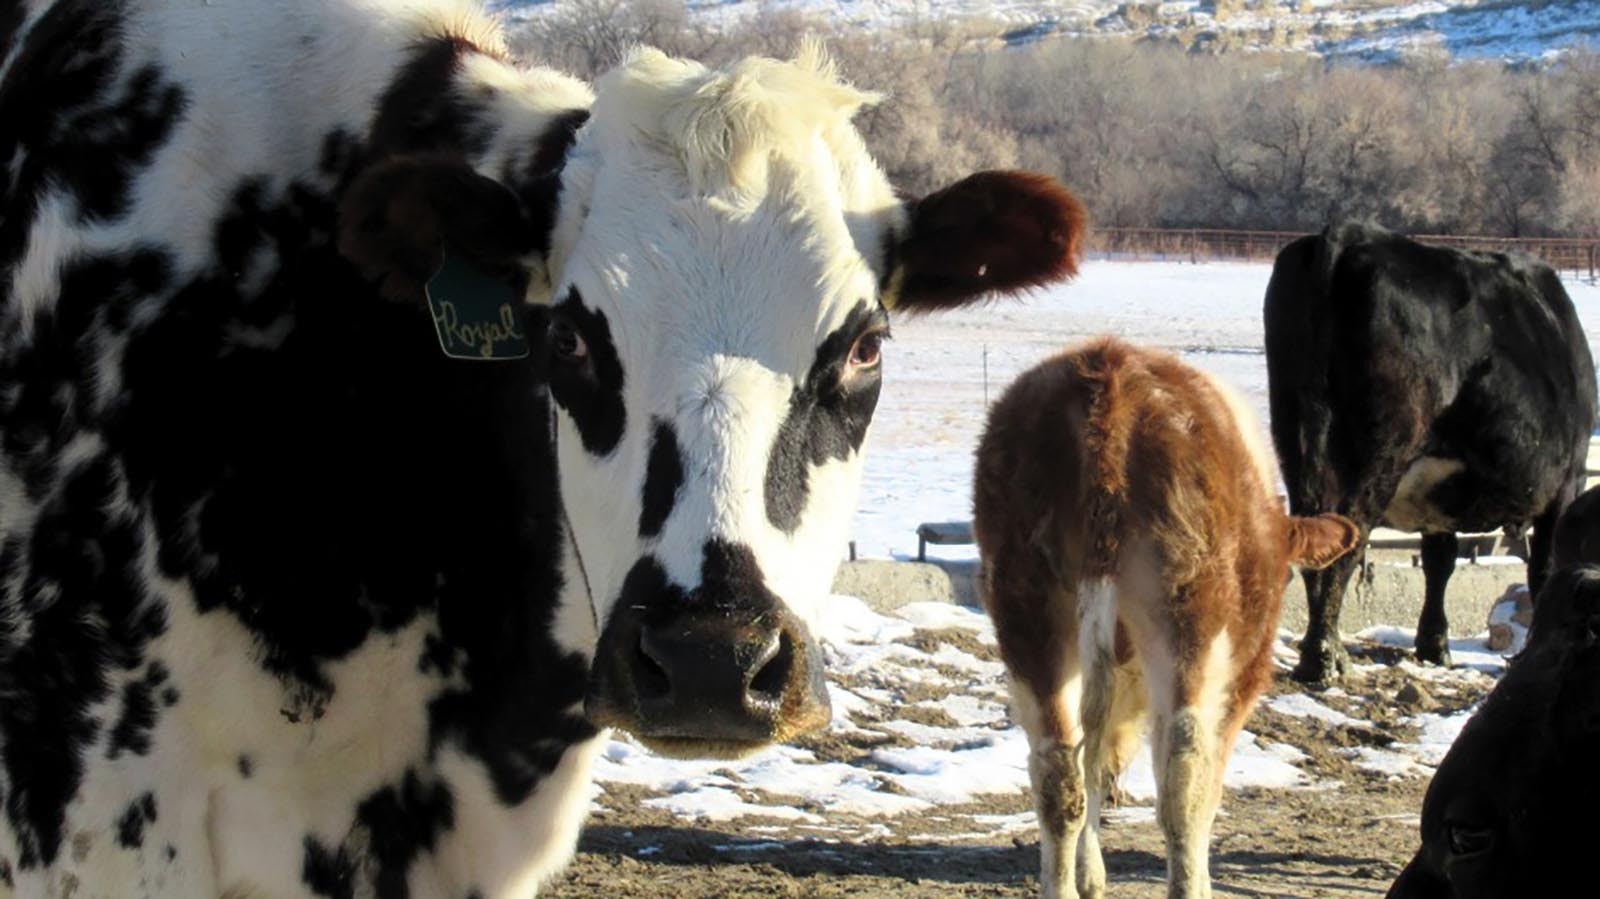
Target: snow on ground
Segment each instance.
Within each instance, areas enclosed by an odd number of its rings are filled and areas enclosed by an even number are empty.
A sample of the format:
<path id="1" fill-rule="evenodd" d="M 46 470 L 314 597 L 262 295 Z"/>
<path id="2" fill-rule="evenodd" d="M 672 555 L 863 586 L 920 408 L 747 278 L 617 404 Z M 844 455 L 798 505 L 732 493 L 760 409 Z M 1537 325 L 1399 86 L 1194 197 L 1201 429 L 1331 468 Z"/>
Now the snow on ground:
<path id="1" fill-rule="evenodd" d="M 596 762 L 595 812 L 602 817 L 608 812 L 607 791 L 627 787 L 644 789 L 643 808 L 664 810 L 683 823 L 743 821 L 752 833 L 850 840 L 901 834 L 934 816 L 961 825 L 938 834 L 941 841 L 976 839 L 1033 828 L 1031 813 L 972 811 L 987 798 L 1007 796 L 1015 807 L 1028 790 L 1026 737 L 1010 722 L 1005 701 L 1005 672 L 995 653 L 993 629 L 980 613 L 954 606 L 920 602 L 883 616 L 852 597 L 836 596 L 825 607 L 823 635 L 836 710 L 830 734 L 793 746 L 774 747 L 741 761 L 684 761 L 656 758 L 626 737 L 612 738 Z M 1299 733 L 1300 744 L 1257 736 L 1271 721 L 1248 724 L 1229 760 L 1224 780 L 1229 788 L 1326 789 L 1338 784 L 1314 773 L 1310 755 L 1329 729 L 1371 732 L 1375 725 L 1360 713 L 1380 708 L 1334 688 L 1316 696 L 1286 691 L 1269 697 L 1262 706 L 1286 717 L 1314 721 L 1317 727 Z M 1407 737 L 1380 748 L 1364 746 L 1342 752 L 1356 768 L 1389 778 L 1427 777 L 1456 736 L 1472 707 L 1403 717 L 1395 726 Z M 1473 684 L 1483 691 L 1505 664 L 1478 641 L 1462 640 L 1451 648 L 1471 665 L 1455 670 L 1426 669 L 1427 682 L 1442 695 Z M 1125 799 L 1112 820 L 1130 824 L 1150 823 L 1156 788 L 1148 749 L 1140 753 L 1119 784 Z M 1412 640 L 1409 632 L 1395 628 L 1370 630 L 1361 640 L 1380 651 Z"/>
<path id="2" fill-rule="evenodd" d="M 885 349 L 885 383 L 869 440 L 862 497 L 853 535 L 861 558 L 915 557 L 915 528 L 920 522 L 970 519 L 971 456 L 981 432 L 986 407 L 1019 373 L 1073 342 L 1106 332 L 1170 350 L 1240 390 L 1265 425 L 1267 400 L 1261 307 L 1271 267 L 1264 263 L 1128 262 L 1089 260 L 1076 282 L 1017 301 L 1000 301 L 984 307 L 894 322 L 894 336 Z M 1600 338 L 1600 285 L 1571 278 L 1565 282 L 1590 338 Z M 971 548 L 937 547 L 932 550 L 944 558 L 973 558 Z"/>
<path id="3" fill-rule="evenodd" d="M 1491 675 L 1503 674 L 1508 653 L 1496 652 L 1487 648 L 1483 635 L 1470 638 L 1453 638 L 1449 640 L 1449 647 L 1453 660 L 1454 669 L 1446 670 L 1428 666 L 1423 666 L 1407 661 L 1401 663 L 1402 667 L 1410 665 L 1420 677 L 1450 676 L 1459 668 L 1473 669 Z M 1409 651 L 1414 646 L 1415 629 L 1393 626 L 1378 626 L 1363 630 L 1356 636 L 1359 640 Z"/>

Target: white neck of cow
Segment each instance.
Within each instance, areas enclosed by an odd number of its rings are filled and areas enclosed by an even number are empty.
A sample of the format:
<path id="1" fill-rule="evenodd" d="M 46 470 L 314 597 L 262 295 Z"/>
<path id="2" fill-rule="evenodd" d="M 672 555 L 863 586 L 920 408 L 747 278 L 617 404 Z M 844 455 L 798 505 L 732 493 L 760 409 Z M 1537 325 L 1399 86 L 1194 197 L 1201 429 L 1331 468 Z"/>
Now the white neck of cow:
<path id="1" fill-rule="evenodd" d="M 693 595 L 713 545 L 748 549 L 767 588 L 812 626 L 817 601 L 826 595 L 846 543 L 859 485 L 862 441 L 878 394 L 879 366 L 847 367 L 856 338 L 885 324 L 878 297 L 885 237 L 905 215 L 847 119 L 864 98 L 802 63 L 774 64 L 723 74 L 644 52 L 600 82 L 594 113 L 567 157 L 550 267 L 554 286 L 552 380 L 563 497 L 602 627 L 633 570 L 657 564 L 671 585 Z M 584 343 L 590 375 L 564 374 L 559 352 L 573 329 Z"/>

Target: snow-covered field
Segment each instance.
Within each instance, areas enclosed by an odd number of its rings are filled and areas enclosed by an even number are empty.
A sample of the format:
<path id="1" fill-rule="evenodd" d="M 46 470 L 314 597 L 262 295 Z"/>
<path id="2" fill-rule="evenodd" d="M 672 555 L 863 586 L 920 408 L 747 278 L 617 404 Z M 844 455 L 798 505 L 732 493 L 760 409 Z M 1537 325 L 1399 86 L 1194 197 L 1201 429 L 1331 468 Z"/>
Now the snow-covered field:
<path id="1" fill-rule="evenodd" d="M 911 603 L 885 617 L 851 597 L 834 597 L 824 613 L 824 640 L 834 712 L 831 737 L 864 749 L 846 761 L 835 751 L 783 746 L 742 761 L 685 762 L 655 758 L 623 736 L 611 741 L 598 761 L 596 811 L 605 815 L 607 785 L 626 784 L 659 792 L 642 803 L 687 821 L 722 822 L 744 818 L 771 819 L 786 832 L 828 839 L 857 839 L 904 830 L 894 819 L 972 803 L 988 796 L 1013 796 L 1028 790 L 1026 739 L 1007 717 L 1004 668 L 995 655 L 993 627 L 982 613 L 942 603 Z M 1247 732 L 1240 737 L 1225 775 L 1227 787 L 1322 789 L 1338 785 L 1296 766 L 1309 758 L 1304 748 Z M 1400 776 L 1426 776 L 1464 724 L 1466 711 L 1421 714 L 1406 720 L 1417 739 L 1349 754 L 1357 767 Z M 1459 668 L 1448 672 L 1401 662 L 1407 674 L 1447 688 L 1457 682 L 1484 684 L 1503 669 L 1505 659 L 1470 640 L 1454 644 Z M 1306 693 L 1288 692 L 1269 698 L 1266 707 L 1280 714 L 1339 727 L 1369 727 L 1368 716 L 1343 712 Z M 1134 807 L 1149 806 L 1157 791 L 1148 753 L 1140 755 L 1118 786 Z M 1393 628 L 1362 637 L 1377 646 L 1411 643 L 1411 633 Z M 1287 633 L 1280 645 L 1279 665 L 1287 669 L 1294 659 Z M 965 834 L 940 834 L 941 839 L 979 839 L 994 834 L 984 827 Z M 1034 827 L 1029 815 L 1004 824 L 1022 830 Z M 1137 820 L 1147 815 L 1125 809 L 1122 814 Z"/>
<path id="2" fill-rule="evenodd" d="M 835 712 L 829 732 L 740 761 L 689 762 L 658 759 L 622 736 L 608 742 L 598 762 L 584 853 L 551 893 L 558 897 L 608 895 L 829 896 L 1024 896 L 1033 892 L 1037 830 L 1028 791 L 1026 739 L 1007 717 L 1003 672 L 989 622 L 977 612 L 941 603 L 911 603 L 885 616 L 848 597 L 833 597 L 822 633 Z M 1412 850 L 1423 790 L 1439 760 L 1504 668 L 1505 660 L 1476 640 L 1453 641 L 1457 669 L 1422 668 L 1407 659 L 1411 632 L 1386 627 L 1363 634 L 1350 646 L 1355 663 L 1344 687 L 1310 693 L 1281 675 L 1242 733 L 1224 775 L 1227 789 L 1212 851 L 1220 894 L 1350 896 L 1379 894 Z M 1154 810 L 1155 780 L 1147 750 L 1121 779 L 1117 804 L 1106 812 L 1108 865 L 1119 896 L 1159 896 L 1163 852 Z M 1283 632 L 1276 661 L 1282 673 L 1293 663 L 1292 636 Z"/>
<path id="3" fill-rule="evenodd" d="M 869 441 L 862 498 L 853 533 L 860 557 L 907 557 L 916 554 L 915 527 L 921 522 L 970 519 L 970 459 L 983 425 L 986 395 L 991 401 L 1019 373 L 1077 339 L 1108 333 L 1178 352 L 1186 361 L 1221 378 L 1245 395 L 1265 425 L 1267 401 L 1261 306 L 1270 274 L 1270 264 L 1089 261 L 1076 282 L 1020 301 L 1000 302 L 981 308 L 895 322 L 893 340 L 887 344 L 885 384 Z M 1600 337 L 1600 285 L 1570 278 L 1565 283 L 1591 341 Z M 941 557 L 970 558 L 968 549 L 939 547 Z"/>

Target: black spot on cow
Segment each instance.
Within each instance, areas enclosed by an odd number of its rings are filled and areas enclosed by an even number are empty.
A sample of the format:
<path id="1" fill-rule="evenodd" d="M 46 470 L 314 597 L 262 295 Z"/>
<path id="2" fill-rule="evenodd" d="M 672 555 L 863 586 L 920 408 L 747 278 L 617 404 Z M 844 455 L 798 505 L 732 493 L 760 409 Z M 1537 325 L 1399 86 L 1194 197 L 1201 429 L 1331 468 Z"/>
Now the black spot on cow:
<path id="1" fill-rule="evenodd" d="M 426 781 L 409 770 L 399 784 L 382 788 L 360 803 L 353 823 L 357 831 L 350 839 L 362 846 L 359 864 L 377 899 L 409 899 L 407 876 L 412 863 L 420 854 L 434 850 L 439 835 L 449 830 L 455 821 L 454 797 L 443 783 Z M 332 851 L 313 838 L 306 837 L 303 879 L 314 894 L 330 897 L 350 896 L 358 857 L 345 847 Z"/>
<path id="2" fill-rule="evenodd" d="M 323 137 L 318 167 L 322 174 L 331 178 L 337 183 L 345 183 L 361 162 L 365 151 L 363 143 L 358 136 L 337 127 Z"/>
<path id="3" fill-rule="evenodd" d="M 684 478 L 682 459 L 673 427 L 670 423 L 657 420 L 654 425 L 651 447 L 647 463 L 639 525 L 639 535 L 644 538 L 652 538 L 659 535 L 673 508 Z"/>
<path id="4" fill-rule="evenodd" d="M 149 753 L 151 732 L 157 721 L 157 695 L 168 681 L 168 671 L 160 661 L 150 662 L 143 676 L 129 681 L 124 685 L 121 714 L 111 732 L 107 754 L 108 758 L 115 759 L 126 753 L 143 756 Z"/>
<path id="5" fill-rule="evenodd" d="M 544 350 L 548 360 L 551 396 L 574 420 L 586 452 L 596 456 L 605 456 L 617 447 L 625 427 L 625 410 L 623 396 L 624 374 L 605 314 L 585 307 L 576 287 L 551 311 Z"/>
<path id="6" fill-rule="evenodd" d="M 0 60 L 4 59 L 11 51 L 26 14 L 26 7 L 22 0 L 0 0 Z"/>
<path id="7" fill-rule="evenodd" d="M 185 94 L 155 66 L 147 66 L 118 77 L 122 56 L 122 4 L 94 0 L 65 0 L 52 5 L 27 33 L 10 69 L 27 75 L 7 78 L 0 88 L 0 160 L 21 160 L 13 172 L 11 165 L 0 166 L 0 197 L 7 197 L 6 215 L 0 217 L 0 271 L 9 268 L 19 257 L 40 203 L 48 190 L 62 190 L 74 197 L 82 220 L 105 221 L 125 212 L 133 176 L 168 140 L 185 110 Z"/>
<path id="8" fill-rule="evenodd" d="M 304 838 L 305 857 L 302 868 L 302 881 L 313 894 L 331 899 L 353 899 L 356 869 L 354 861 L 342 847 L 330 850 L 314 837 L 309 835 Z"/>
<path id="9" fill-rule="evenodd" d="M 99 413 L 95 405 L 98 389 L 93 358 L 96 331 L 115 329 L 131 306 L 149 298 L 168 285 L 170 264 L 166 255 L 152 248 L 138 247 L 114 256 L 84 258 L 66 266 L 61 274 L 58 300 L 53 308 L 41 310 L 34 316 L 29 340 L 20 340 L 21 320 L 8 310 L 0 318 L 0 382 L 11 386 L 0 394 L 0 444 L 12 469 L 21 475 L 32 502 L 44 502 L 58 484 L 60 453 L 85 425 L 93 423 Z"/>
<path id="10" fill-rule="evenodd" d="M 567 154 L 576 138 L 577 132 L 588 120 L 590 113 L 585 109 L 576 109 L 557 115 L 549 124 L 530 157 L 527 167 L 521 172 L 507 171 L 504 181 L 516 193 L 527 211 L 529 219 L 536 224 L 539 254 L 549 254 L 560 191 L 560 174 L 564 167 Z"/>
<path id="11" fill-rule="evenodd" d="M 441 783 L 427 784 L 409 770 L 400 785 L 380 790 L 362 803 L 357 812 L 357 823 L 368 832 L 368 866 L 376 869 L 372 879 L 378 899 L 408 899 L 409 893 L 406 877 L 411 863 L 419 854 L 432 850 L 440 833 L 449 830 L 454 821 L 454 800 L 448 788 Z"/>
<path id="12" fill-rule="evenodd" d="M 250 779 L 253 775 L 254 765 L 250 755 L 240 755 L 237 759 L 237 769 L 241 777 L 245 779 Z"/>
<path id="13" fill-rule="evenodd" d="M 0 603 L 3 618 L 22 616 L 29 624 L 25 631 L 0 633 L 0 659 L 7 701 L 0 704 L 0 732 L 27 735 L 27 739 L 7 739 L 0 754 L 11 789 L 5 798 L 5 812 L 18 839 L 18 867 L 28 869 L 55 860 L 63 839 L 66 808 L 81 782 L 86 748 L 105 725 L 90 714 L 89 707 L 111 695 L 110 670 L 133 670 L 143 664 L 144 646 L 167 627 L 164 609 L 144 592 L 141 566 L 143 540 L 135 520 L 116 510 L 113 499 L 127 485 L 116 462 L 100 454 L 62 473 L 56 486 L 38 510 L 29 539 L 13 535 L 0 546 L 0 569 L 11 575 Z M 137 743 L 143 719 L 143 695 L 137 691 L 125 735 Z M 95 616 L 98 626 L 84 627 L 85 615 Z"/>
<path id="14" fill-rule="evenodd" d="M 434 153 L 453 149 L 469 156 L 482 155 L 493 133 L 486 129 L 483 113 L 493 98 L 478 95 L 468 96 L 451 89 L 452 77 L 458 70 L 464 55 L 482 51 L 460 37 L 438 37 L 419 45 L 379 101 L 378 114 L 369 137 L 369 144 L 377 155 L 423 151 Z"/>
<path id="15" fill-rule="evenodd" d="M 437 635 L 429 634 L 425 639 L 423 650 L 418 661 L 418 670 L 426 674 L 432 674 L 446 678 L 453 676 L 457 667 L 456 651 Z"/>
<path id="16" fill-rule="evenodd" d="M 164 857 L 167 862 L 170 863 L 176 860 L 178 853 L 175 847 L 171 844 L 167 844 L 164 848 Z"/>
<path id="17" fill-rule="evenodd" d="M 143 846 L 144 835 L 147 825 L 157 821 L 157 809 L 155 799 L 152 793 L 147 792 L 127 807 L 117 821 L 118 842 L 124 849 L 137 850 Z"/>
<path id="18" fill-rule="evenodd" d="M 875 327 L 881 327 L 886 317 L 882 309 L 858 302 L 843 324 L 821 341 L 806 379 L 795 391 L 770 453 L 765 480 L 765 505 L 770 524 L 788 534 L 797 529 L 808 498 L 810 469 L 831 460 L 843 460 L 861 448 L 881 390 L 881 375 L 876 370 L 854 384 L 844 385 L 842 377 L 850 353 L 858 337 Z"/>

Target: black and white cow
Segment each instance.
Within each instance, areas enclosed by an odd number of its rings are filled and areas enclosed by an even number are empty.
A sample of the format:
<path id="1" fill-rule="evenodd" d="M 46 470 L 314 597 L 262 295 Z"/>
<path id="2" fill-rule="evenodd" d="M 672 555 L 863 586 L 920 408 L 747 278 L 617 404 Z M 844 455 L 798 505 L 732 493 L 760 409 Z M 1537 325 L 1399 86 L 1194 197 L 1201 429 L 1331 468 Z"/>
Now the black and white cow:
<path id="1" fill-rule="evenodd" d="M 1420 819 L 1421 847 L 1388 892 L 1389 899 L 1517 899 L 1538 896 L 1593 896 L 1596 891 L 1593 850 L 1600 833 L 1593 811 L 1600 799 L 1600 778 L 1593 763 L 1600 750 L 1600 568 L 1585 566 L 1557 570 L 1548 580 L 1536 604 L 1528 644 L 1452 745 L 1429 784 Z"/>
<path id="2" fill-rule="evenodd" d="M 1415 643 L 1420 659 L 1448 665 L 1447 623 L 1442 599 L 1456 560 L 1457 532 L 1533 525 L 1528 576 L 1535 594 L 1548 571 L 1554 523 L 1581 487 L 1596 403 L 1595 373 L 1588 345 L 1572 303 L 1553 270 L 1534 259 L 1426 246 L 1370 226 L 1345 222 L 1289 244 L 1276 258 L 1264 306 L 1272 431 L 1294 515 L 1336 511 L 1355 519 L 1364 534 L 1379 523 L 1421 534 L 1426 591 Z M 1347 661 L 1337 630 L 1344 590 L 1361 557 L 1352 554 L 1322 571 L 1304 571 L 1310 621 L 1294 676 L 1317 682 L 1343 673 Z"/>
<path id="3" fill-rule="evenodd" d="M 732 756 L 826 723 L 829 705 L 808 623 L 831 580 L 856 494 L 862 447 L 880 387 L 888 309 L 930 310 L 1070 276 L 1082 227 L 1082 207 L 1050 179 L 983 172 L 913 204 L 898 201 L 849 121 L 870 96 L 838 82 L 815 49 L 791 63 L 751 58 L 719 71 L 641 50 L 594 87 L 508 59 L 494 26 L 470 3 L 437 0 L 0 0 L 0 883 L 20 897 L 526 897 L 570 855 L 587 802 L 587 768 L 603 726 L 622 727 L 669 754 Z"/>

